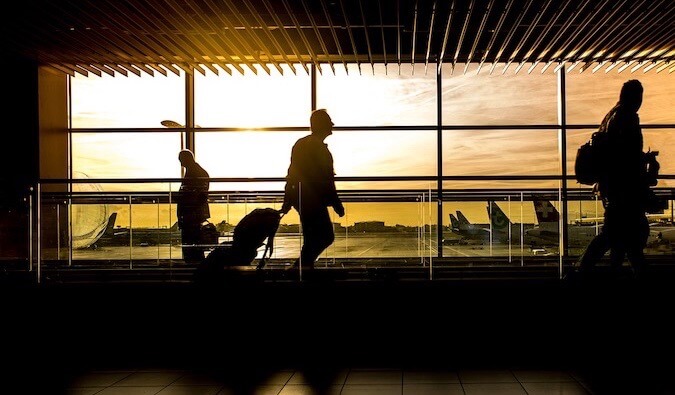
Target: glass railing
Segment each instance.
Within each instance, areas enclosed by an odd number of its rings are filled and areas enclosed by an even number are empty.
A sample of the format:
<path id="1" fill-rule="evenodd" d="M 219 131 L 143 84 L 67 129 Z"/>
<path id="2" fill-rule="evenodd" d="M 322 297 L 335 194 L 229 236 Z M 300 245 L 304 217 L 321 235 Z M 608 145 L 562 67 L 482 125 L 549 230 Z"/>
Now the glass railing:
<path id="1" fill-rule="evenodd" d="M 603 208 L 590 189 L 568 189 L 564 211 L 560 189 L 537 187 L 542 180 L 518 181 L 521 186 L 531 182 L 532 188 L 483 189 L 474 187 L 476 180 L 444 180 L 444 189 L 439 192 L 434 181 L 402 178 L 368 179 L 368 189 L 358 189 L 360 180 L 339 180 L 338 190 L 345 207 L 345 216 L 339 217 L 329 208 L 335 239 L 319 256 L 313 268 L 360 274 L 381 270 L 426 279 L 442 278 L 459 270 L 524 270 L 544 267 L 561 274 L 565 265 L 573 261 L 601 228 Z M 163 280 L 188 280 L 196 265 L 183 261 L 184 244 L 176 220 L 176 193 L 181 180 L 98 180 L 46 181 L 39 184 L 30 202 L 33 220 L 30 270 L 36 270 L 39 280 L 48 273 L 91 273 L 114 269 L 132 271 L 139 276 L 160 272 Z M 202 245 L 206 259 L 213 251 L 227 249 L 232 241 L 234 228 L 244 216 L 257 208 L 280 209 L 283 201 L 283 179 L 212 179 L 209 195 L 210 221 L 218 231 L 217 243 Z M 264 269 L 270 271 L 287 271 L 284 280 L 302 280 L 303 261 L 298 272 L 288 270 L 300 255 L 304 234 L 297 210 L 293 209 L 282 218 L 274 240 L 272 253 Z M 645 251 L 647 255 L 672 255 L 671 239 L 675 234 L 672 218 L 672 190 L 661 189 L 658 194 L 671 201 L 663 214 L 652 217 L 652 231 Z M 262 245 L 251 264 L 254 268 L 262 258 L 265 249 Z M 463 182 L 471 182 L 472 188 L 461 188 Z M 246 190 L 245 185 L 255 185 L 256 190 Z"/>

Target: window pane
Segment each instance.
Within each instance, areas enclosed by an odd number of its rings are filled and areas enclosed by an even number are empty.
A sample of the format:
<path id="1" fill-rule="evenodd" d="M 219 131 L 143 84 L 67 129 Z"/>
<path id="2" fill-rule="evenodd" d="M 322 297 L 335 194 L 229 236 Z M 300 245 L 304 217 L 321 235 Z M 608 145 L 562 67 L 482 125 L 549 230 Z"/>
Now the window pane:
<path id="1" fill-rule="evenodd" d="M 296 140 L 306 135 L 308 132 L 275 132 L 271 131 L 263 132 L 245 131 L 247 132 L 198 132 L 195 136 L 195 152 L 197 160 L 209 173 L 211 177 L 223 178 L 228 177 L 285 177 L 290 163 L 291 150 Z"/>
<path id="2" fill-rule="evenodd" d="M 436 131 L 418 131 L 335 131 L 326 141 L 334 157 L 336 176 L 432 176 L 437 174 L 436 145 Z"/>
<path id="3" fill-rule="evenodd" d="M 195 123 L 202 127 L 250 127 L 295 126 L 308 125 L 311 108 L 311 87 L 310 78 L 302 67 L 297 66 L 297 74 L 293 74 L 288 65 L 282 65 L 283 75 L 270 65 L 272 70 L 269 76 L 259 65 L 257 76 L 249 69 L 245 68 L 244 76 L 234 71 L 232 75 L 224 73 L 218 76 L 211 73 L 195 75 Z"/>
<path id="4" fill-rule="evenodd" d="M 334 158 L 334 168 L 338 177 L 351 176 L 427 176 L 436 174 L 436 131 L 335 131 L 325 141 Z M 306 136 L 309 132 L 251 132 L 197 133 L 196 142 L 196 153 L 198 160 L 213 177 L 285 177 L 290 163 L 291 148 L 299 138 Z"/>
<path id="5" fill-rule="evenodd" d="M 183 76 L 157 74 L 153 77 L 144 74 L 140 77 L 131 74 L 127 77 L 112 77 L 105 75 L 101 77 L 94 76 L 86 77 L 78 75 L 71 78 L 72 90 L 72 111 L 73 117 L 72 128 L 120 128 L 125 127 L 148 128 L 160 128 L 162 120 L 170 120 L 183 124 L 185 120 L 185 82 Z"/>
<path id="6" fill-rule="evenodd" d="M 382 64 L 376 64 L 373 71 L 370 64 L 361 64 L 361 73 L 355 64 L 349 64 L 347 73 L 343 67 L 338 66 L 334 75 L 329 69 L 324 69 L 323 74 L 317 76 L 317 106 L 328 110 L 336 126 L 374 126 L 397 125 L 436 125 L 436 72 L 433 66 L 425 73 L 424 64 L 412 66 L 407 64 L 399 66 L 390 64 L 386 67 Z"/>
<path id="7" fill-rule="evenodd" d="M 181 148 L 181 142 L 180 133 L 168 132 L 164 133 L 76 133 L 72 135 L 72 152 L 73 172 L 83 173 L 87 178 L 179 178 L 181 169 L 178 159 L 178 153 Z M 143 184 L 138 184 L 139 188 L 143 189 Z"/>
<path id="8" fill-rule="evenodd" d="M 675 123 L 675 115 L 672 110 L 675 106 L 675 78 L 666 72 L 657 73 L 653 72 L 633 74 L 627 72 L 617 73 L 617 67 L 606 74 L 602 69 L 597 72 L 571 73 L 566 74 L 567 120 L 568 124 L 599 124 L 607 112 L 617 103 L 622 85 L 630 79 L 637 79 L 642 83 L 644 90 L 643 102 L 639 111 L 641 123 Z"/>
<path id="9" fill-rule="evenodd" d="M 445 65 L 442 69 L 442 113 L 444 125 L 512 125 L 557 124 L 557 78 L 550 67 L 544 74 L 536 70 L 529 74 L 524 70 L 520 70 L 517 74 L 512 71 L 516 66 L 512 66 L 502 75 L 503 65 L 498 65 L 490 75 L 490 65 L 484 65 L 477 74 L 478 64 L 471 64 L 467 72 L 463 73 L 463 67 L 457 67 L 452 71 L 451 65 Z"/>
<path id="10" fill-rule="evenodd" d="M 558 132 L 554 130 L 458 130 L 443 132 L 443 175 L 480 176 L 494 175 L 498 176 L 511 175 L 560 175 L 558 153 Z"/>

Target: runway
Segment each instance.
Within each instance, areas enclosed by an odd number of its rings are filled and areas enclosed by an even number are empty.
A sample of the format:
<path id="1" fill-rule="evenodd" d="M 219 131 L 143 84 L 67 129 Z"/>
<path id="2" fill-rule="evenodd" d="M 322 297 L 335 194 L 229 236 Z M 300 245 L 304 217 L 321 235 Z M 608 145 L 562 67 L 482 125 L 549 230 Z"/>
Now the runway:
<path id="1" fill-rule="evenodd" d="M 426 235 L 393 233 L 372 235 L 364 234 L 337 234 L 334 243 L 319 257 L 325 259 L 364 258 L 436 258 L 438 254 L 436 239 Z M 170 246 L 166 245 L 134 246 L 101 246 L 96 249 L 73 249 L 72 260 L 161 260 L 182 259 L 181 247 L 177 245 Z M 506 259 L 517 257 L 528 257 L 542 255 L 557 255 L 557 249 L 546 250 L 538 249 L 533 250 L 528 246 L 495 243 L 491 244 L 443 245 L 443 257 L 469 258 L 474 257 L 502 257 Z M 274 239 L 272 259 L 293 259 L 298 258 L 302 244 L 302 237 L 297 234 L 278 234 Z M 68 248 L 61 248 L 60 258 L 68 255 Z M 582 249 L 570 249 L 570 255 L 580 254 Z M 47 259 L 56 252 L 42 254 Z M 260 247 L 258 257 L 262 257 L 264 248 Z M 648 249 L 647 253 L 659 253 Z M 220 238 L 221 242 L 229 240 L 226 238 Z"/>

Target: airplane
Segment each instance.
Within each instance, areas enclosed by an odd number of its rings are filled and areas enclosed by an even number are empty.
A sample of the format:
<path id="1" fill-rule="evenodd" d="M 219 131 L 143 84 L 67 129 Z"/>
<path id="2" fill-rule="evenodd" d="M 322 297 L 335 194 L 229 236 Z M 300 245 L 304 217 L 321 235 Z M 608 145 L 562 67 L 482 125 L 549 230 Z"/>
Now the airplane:
<path id="1" fill-rule="evenodd" d="M 176 222 L 169 228 L 153 228 L 141 227 L 137 228 L 119 227 L 115 227 L 117 213 L 115 212 L 110 215 L 106 228 L 103 233 L 92 243 L 86 248 L 97 249 L 102 247 L 117 246 L 145 246 L 166 244 L 167 245 L 181 245 L 181 233 Z"/>
<path id="2" fill-rule="evenodd" d="M 558 211 L 550 201 L 542 199 L 534 199 L 533 202 L 538 223 L 535 227 L 526 231 L 526 234 L 535 237 L 531 242 L 545 246 L 555 246 L 559 245 L 559 220 L 560 216 Z M 575 224 L 567 226 L 568 240 L 568 246 L 575 248 L 585 248 L 590 242 L 600 232 L 600 226 L 592 224 Z M 652 228 L 648 237 L 647 245 L 651 245 L 658 242 L 663 239 L 663 235 L 659 235 L 659 232 Z"/>
<path id="3" fill-rule="evenodd" d="M 471 224 L 461 211 L 456 210 L 457 217 L 451 213 L 449 215 L 451 226 L 451 231 L 458 237 L 443 239 L 443 244 L 466 244 L 480 242 L 480 243 L 489 242 L 489 230 L 486 224 Z"/>
<path id="4" fill-rule="evenodd" d="M 526 230 L 533 228 L 535 224 L 517 223 L 513 223 L 495 201 L 488 201 L 487 209 L 488 215 L 491 219 L 491 225 L 493 240 L 493 242 L 519 244 L 521 240 L 521 229 Z M 523 244 L 530 244 L 528 234 L 523 232 Z"/>
<path id="5" fill-rule="evenodd" d="M 525 234 L 530 237 L 530 245 L 545 246 L 553 247 L 559 245 L 560 236 L 559 229 L 560 214 L 553 204 L 549 200 L 534 198 L 533 203 L 538 224 L 533 227 L 533 228 L 526 230 Z M 599 231 L 598 227 L 594 225 L 575 224 L 568 227 L 568 246 L 573 247 L 585 247 L 596 236 Z"/>

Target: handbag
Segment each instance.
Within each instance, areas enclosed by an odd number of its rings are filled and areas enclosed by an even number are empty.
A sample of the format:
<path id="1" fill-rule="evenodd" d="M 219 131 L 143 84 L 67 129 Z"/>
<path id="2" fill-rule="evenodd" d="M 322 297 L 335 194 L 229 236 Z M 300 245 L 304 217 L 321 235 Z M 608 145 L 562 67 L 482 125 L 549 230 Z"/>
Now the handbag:
<path id="1" fill-rule="evenodd" d="M 220 234 L 217 229 L 216 226 L 207 220 L 201 224 L 200 229 L 200 244 L 205 245 L 217 245 Z"/>

